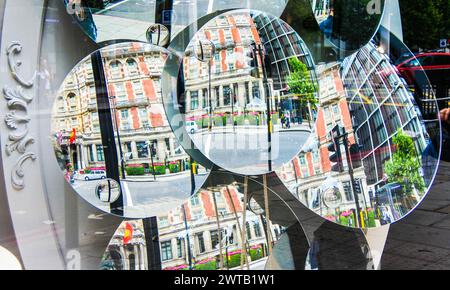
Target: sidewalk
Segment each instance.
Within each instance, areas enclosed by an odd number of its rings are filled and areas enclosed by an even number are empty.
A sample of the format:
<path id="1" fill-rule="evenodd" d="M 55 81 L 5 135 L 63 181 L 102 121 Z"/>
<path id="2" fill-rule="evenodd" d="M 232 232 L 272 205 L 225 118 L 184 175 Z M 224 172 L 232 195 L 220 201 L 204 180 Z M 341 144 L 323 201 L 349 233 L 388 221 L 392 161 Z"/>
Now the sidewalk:
<path id="1" fill-rule="evenodd" d="M 263 125 L 258 126 L 254 125 L 245 125 L 237 126 L 233 127 L 231 124 L 226 126 L 221 126 L 213 127 L 211 133 L 215 134 L 238 133 L 245 133 L 249 131 L 262 131 L 267 132 L 267 127 Z M 274 125 L 274 133 L 281 132 L 293 132 L 297 131 L 304 132 L 311 132 L 312 130 L 306 122 L 302 124 L 291 124 L 291 128 L 281 128 L 281 125 L 278 124 Z M 199 134 L 203 134 L 208 132 L 208 128 L 204 128 L 197 131 L 192 135 Z"/>
<path id="2" fill-rule="evenodd" d="M 111 16 L 94 14 L 93 16 L 97 29 L 97 42 L 107 41 L 113 39 L 130 39 L 138 41 L 146 41 L 146 32 L 148 28 L 152 23 L 143 21 Z"/>

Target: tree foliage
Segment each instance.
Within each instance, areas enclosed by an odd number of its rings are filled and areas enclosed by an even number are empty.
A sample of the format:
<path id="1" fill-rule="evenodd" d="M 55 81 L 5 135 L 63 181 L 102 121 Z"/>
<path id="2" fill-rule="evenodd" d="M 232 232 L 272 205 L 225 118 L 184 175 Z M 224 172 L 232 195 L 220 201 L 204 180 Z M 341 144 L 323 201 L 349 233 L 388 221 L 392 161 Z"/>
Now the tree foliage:
<path id="1" fill-rule="evenodd" d="M 442 38 L 450 39 L 450 0 L 399 0 L 403 27 L 404 40 L 411 50 L 416 51 L 420 49 L 428 50 L 437 49 L 439 48 L 439 40 Z"/>
<path id="2" fill-rule="evenodd" d="M 309 103 L 314 106 L 318 101 L 315 96 L 314 93 L 316 89 L 312 82 L 311 77 L 306 65 L 297 58 L 293 57 L 294 58 L 290 58 L 288 62 L 290 67 L 291 72 L 287 79 L 287 84 L 289 88 L 289 92 L 293 94 L 298 95 L 300 100 L 301 104 Z"/>
<path id="3" fill-rule="evenodd" d="M 420 192 L 422 192 L 425 188 L 425 183 L 423 178 L 420 174 L 421 162 L 416 152 L 412 138 L 400 130 L 393 138 L 393 143 L 396 150 L 391 160 L 385 163 L 385 172 L 388 177 L 388 182 L 393 183 L 397 183 L 401 185 L 405 195 L 412 195 L 414 188 Z"/>

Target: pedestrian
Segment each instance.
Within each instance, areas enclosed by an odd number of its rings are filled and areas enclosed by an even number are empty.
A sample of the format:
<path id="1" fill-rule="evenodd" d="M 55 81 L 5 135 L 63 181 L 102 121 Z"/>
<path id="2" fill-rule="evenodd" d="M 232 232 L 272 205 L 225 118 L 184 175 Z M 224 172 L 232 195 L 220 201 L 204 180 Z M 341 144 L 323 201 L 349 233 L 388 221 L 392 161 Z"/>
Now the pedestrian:
<path id="1" fill-rule="evenodd" d="M 286 128 L 288 128 L 289 130 L 290 126 L 290 117 L 287 117 L 286 120 Z"/>

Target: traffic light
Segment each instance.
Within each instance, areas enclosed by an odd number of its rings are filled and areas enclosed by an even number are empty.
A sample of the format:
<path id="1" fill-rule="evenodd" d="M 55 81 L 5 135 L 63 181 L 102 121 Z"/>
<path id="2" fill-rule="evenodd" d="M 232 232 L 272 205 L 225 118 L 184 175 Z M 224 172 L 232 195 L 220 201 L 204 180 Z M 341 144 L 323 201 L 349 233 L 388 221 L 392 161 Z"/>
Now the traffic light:
<path id="1" fill-rule="evenodd" d="M 358 168 L 362 166 L 362 163 L 360 151 L 362 149 L 362 145 L 354 144 L 353 143 L 350 147 L 350 154 L 353 168 Z"/>
<path id="2" fill-rule="evenodd" d="M 353 185 L 353 187 L 355 194 L 361 194 L 362 192 L 360 180 L 358 179 L 357 181 L 356 179 Z"/>
<path id="3" fill-rule="evenodd" d="M 155 143 L 151 143 L 150 149 L 151 151 L 151 156 L 154 157 L 157 155 L 157 151 L 155 145 Z"/>
<path id="4" fill-rule="evenodd" d="M 332 153 L 329 157 L 330 162 L 334 163 L 331 168 L 332 171 L 339 172 L 343 172 L 344 170 L 342 155 L 340 141 L 340 139 L 342 136 L 341 128 L 337 125 L 332 129 L 331 134 L 331 144 L 327 147 L 329 152 L 333 152 Z"/>
<path id="5" fill-rule="evenodd" d="M 256 45 L 254 43 L 250 46 L 250 50 L 246 53 L 246 56 L 249 61 L 248 60 L 248 65 L 250 68 L 250 75 L 255 78 L 260 78 L 259 69 L 259 65 L 258 61 Z"/>

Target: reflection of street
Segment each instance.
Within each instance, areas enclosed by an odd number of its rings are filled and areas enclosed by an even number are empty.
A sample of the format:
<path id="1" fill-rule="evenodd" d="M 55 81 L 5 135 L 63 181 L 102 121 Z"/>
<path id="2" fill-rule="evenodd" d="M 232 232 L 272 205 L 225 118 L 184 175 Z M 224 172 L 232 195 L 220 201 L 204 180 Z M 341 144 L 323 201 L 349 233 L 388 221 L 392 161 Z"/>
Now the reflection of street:
<path id="1" fill-rule="evenodd" d="M 252 172 L 266 172 L 268 156 L 267 151 L 267 130 L 265 126 L 260 127 L 236 128 L 234 134 L 232 127 L 224 128 L 216 128 L 210 133 L 207 131 L 201 131 L 191 135 L 194 142 L 208 157 L 221 166 L 237 172 L 246 173 L 250 168 Z M 272 154 L 273 166 L 277 167 L 288 161 L 299 152 L 310 134 L 306 129 L 301 130 L 285 130 L 272 133 Z"/>
<path id="2" fill-rule="evenodd" d="M 155 182 L 152 177 L 141 181 L 121 181 L 124 198 L 124 205 L 125 203 L 124 215 L 133 217 L 152 216 L 156 216 L 167 213 L 171 209 L 175 208 L 184 202 L 189 198 L 191 189 L 190 173 L 171 176 L 158 177 Z M 90 203 L 104 211 L 110 212 L 109 205 L 100 201 L 95 195 L 95 188 L 100 181 L 96 180 L 92 181 L 76 180 L 73 186 L 76 191 L 85 199 Z M 200 174 L 195 176 L 196 190 L 200 188 L 208 174 Z"/>
<path id="3" fill-rule="evenodd" d="M 98 12 L 98 14 L 117 17 L 125 18 L 154 23 L 155 0 L 123 0 L 123 1 L 112 3 L 103 10 Z"/>

